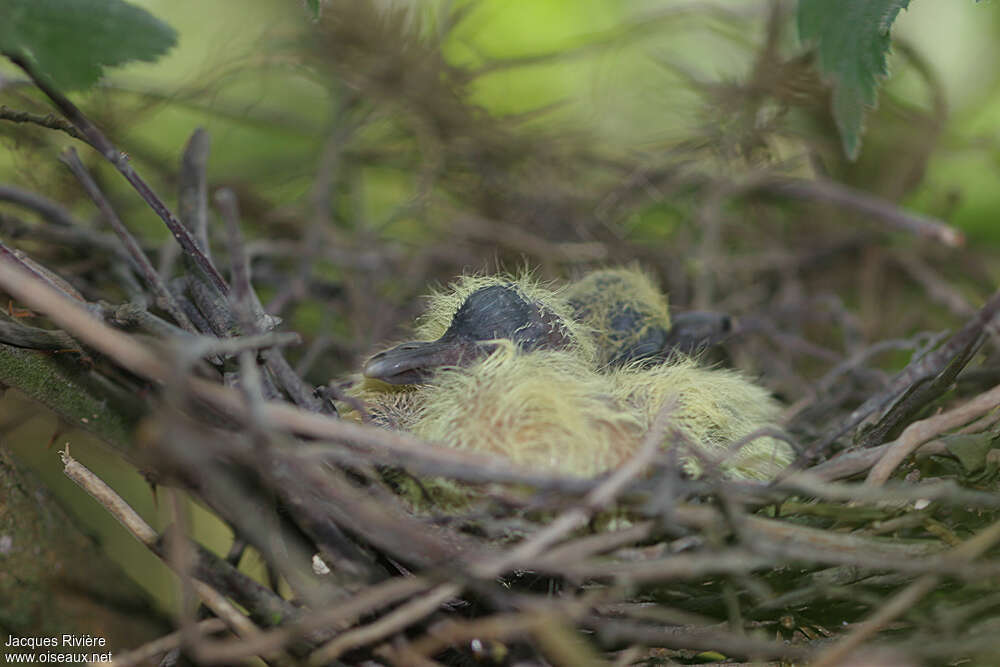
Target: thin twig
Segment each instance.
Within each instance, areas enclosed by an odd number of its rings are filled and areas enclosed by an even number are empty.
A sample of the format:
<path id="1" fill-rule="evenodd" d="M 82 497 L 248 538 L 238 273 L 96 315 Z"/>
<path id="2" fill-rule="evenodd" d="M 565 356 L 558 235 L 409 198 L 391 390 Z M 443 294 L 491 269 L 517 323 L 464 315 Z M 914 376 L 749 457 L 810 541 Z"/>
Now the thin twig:
<path id="1" fill-rule="evenodd" d="M 64 119 L 51 114 L 42 115 L 24 111 L 12 109 L 5 105 L 0 105 L 0 119 L 20 123 L 28 123 L 63 132 L 76 139 L 84 140 L 83 136 L 77 131 L 75 127 Z"/>
<path id="2" fill-rule="evenodd" d="M 883 484 L 906 457 L 922 445 L 945 431 L 963 426 L 995 409 L 1000 403 L 1000 386 L 998 386 L 949 411 L 929 418 L 911 423 L 871 470 L 866 479 L 867 484 L 877 486 Z"/>
<path id="3" fill-rule="evenodd" d="M 534 558 L 551 544 L 587 522 L 593 514 L 606 506 L 652 459 L 659 448 L 668 421 L 667 417 L 675 406 L 675 402 L 668 400 L 662 408 L 641 447 L 634 455 L 587 495 L 582 505 L 568 510 L 526 540 L 504 553 L 479 563 L 471 563 L 469 574 L 481 579 L 492 578 Z M 403 605 L 375 622 L 344 633 L 323 646 L 310 656 L 310 665 L 320 665 L 336 658 L 349 649 L 367 644 L 399 631 L 438 608 L 445 601 L 460 594 L 463 587 L 457 583 L 447 583 L 439 586 L 419 599 Z"/>
<path id="4" fill-rule="evenodd" d="M 801 461 L 810 461 L 820 456 L 826 448 L 838 438 L 855 428 L 867 418 L 907 392 L 939 378 L 940 382 L 928 389 L 929 394 L 915 398 L 915 404 L 900 407 L 891 423 L 885 421 L 866 435 L 864 444 L 870 446 L 883 443 L 878 439 L 893 425 L 899 423 L 904 414 L 923 407 L 928 400 L 933 400 L 950 385 L 950 381 L 968 362 L 972 355 L 982 344 L 984 332 L 991 330 L 993 320 L 1000 312 L 1000 291 L 996 291 L 975 316 L 938 348 L 912 360 L 905 368 L 896 375 L 884 390 L 870 397 L 845 419 L 831 428 L 802 455 Z"/>
<path id="5" fill-rule="evenodd" d="M 842 662 L 847 655 L 886 626 L 889 622 L 910 610 L 917 602 L 936 588 L 942 579 L 940 574 L 926 574 L 896 594 L 871 616 L 851 630 L 851 632 L 824 651 L 811 664 L 815 667 L 831 667 Z M 944 558 L 961 565 L 977 558 L 1000 540 L 1000 522 L 996 522 L 989 527 L 950 551 Z"/>
<path id="6" fill-rule="evenodd" d="M 60 295 L 81 303 L 87 303 L 82 294 L 60 276 L 34 261 L 24 253 L 18 250 L 9 248 L 0 241 L 0 258 L 19 268 L 57 291 Z"/>
<path id="7" fill-rule="evenodd" d="M 160 556 L 157 546 L 159 536 L 131 506 L 100 478 L 70 456 L 68 445 L 61 453 L 65 474 L 88 493 L 146 547 Z M 230 628 L 242 637 L 252 638 L 261 632 L 223 596 L 202 581 L 194 580 L 190 583 L 194 590 L 204 603 L 223 619 Z M 181 576 L 186 576 L 185 572 L 177 572 Z M 167 563 L 172 564 L 168 558 Z"/>
<path id="8" fill-rule="evenodd" d="M 119 653 L 110 664 L 110 667 L 134 667 L 144 664 L 149 664 L 154 658 L 180 646 L 182 637 L 180 631 L 175 631 L 125 653 Z M 226 630 L 227 626 L 220 618 L 209 618 L 196 623 L 195 630 L 199 637 L 214 634 Z"/>
<path id="9" fill-rule="evenodd" d="M 191 234 L 133 168 L 129 162 L 127 154 L 118 150 L 96 126 L 65 95 L 48 85 L 44 79 L 36 75 L 31 65 L 23 59 L 14 57 L 12 61 L 28 74 L 37 87 L 41 90 L 80 132 L 85 140 L 116 168 L 163 221 L 185 252 L 220 292 L 228 293 L 228 286 L 211 261 L 201 250 Z"/>
<path id="10" fill-rule="evenodd" d="M 192 134 L 184 149 L 179 172 L 178 214 L 181 221 L 191 232 L 207 257 L 211 257 L 211 250 L 208 235 L 207 177 L 206 172 L 211 141 L 208 132 L 202 128 L 197 128 Z"/>
<path id="11" fill-rule="evenodd" d="M 148 285 L 156 295 L 159 303 L 184 330 L 194 333 L 198 332 L 182 309 L 145 254 L 136 240 L 120 220 L 116 212 L 88 172 L 73 148 L 69 148 L 60 155 L 60 159 L 75 175 L 121 241 L 130 257 Z"/>
<path id="12" fill-rule="evenodd" d="M 79 222 L 75 220 L 71 213 L 61 205 L 38 194 L 26 191 L 8 184 L 0 184 L 0 201 L 7 201 L 32 210 L 39 214 L 42 218 L 60 227 L 67 228 L 80 227 Z"/>
<path id="13" fill-rule="evenodd" d="M 805 200 L 826 202 L 857 211 L 879 219 L 896 228 L 924 237 L 930 238 L 950 247 L 958 247 L 964 245 L 964 233 L 940 220 L 910 213 L 890 202 L 868 193 L 825 179 L 806 180 L 802 179 L 771 179 L 756 183 L 753 189 L 782 196 Z"/>

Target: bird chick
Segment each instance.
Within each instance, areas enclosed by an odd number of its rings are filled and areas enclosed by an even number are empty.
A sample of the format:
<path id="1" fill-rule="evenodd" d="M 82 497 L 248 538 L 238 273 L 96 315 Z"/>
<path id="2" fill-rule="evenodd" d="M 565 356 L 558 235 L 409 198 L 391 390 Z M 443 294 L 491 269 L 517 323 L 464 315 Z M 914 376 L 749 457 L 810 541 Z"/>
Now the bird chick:
<path id="1" fill-rule="evenodd" d="M 597 355 L 596 360 L 599 367 L 620 367 L 632 361 L 649 358 L 662 352 L 671 326 L 667 300 L 647 274 L 637 269 L 619 268 L 593 271 L 571 285 L 563 296 L 572 309 L 574 318 L 588 328 L 594 340 Z"/>
<path id="2" fill-rule="evenodd" d="M 435 375 L 432 383 L 421 390 L 425 400 L 411 430 L 420 437 L 459 449 L 474 450 L 502 456 L 522 466 L 588 477 L 597 475 L 618 466 L 632 455 L 644 431 L 644 422 L 635 411 L 626 409 L 614 398 L 611 385 L 573 354 L 562 350 L 544 350 L 526 354 L 509 343 L 501 345 L 489 356 L 466 368 L 444 368 Z"/>
<path id="3" fill-rule="evenodd" d="M 655 367 L 633 363 L 661 350 L 670 327 L 665 299 L 642 272 L 621 269 L 596 272 L 580 282 L 607 299 L 585 303 L 573 298 L 583 293 L 578 282 L 564 298 L 525 277 L 481 276 L 461 278 L 450 290 L 434 294 L 417 331 L 425 340 L 400 345 L 372 357 L 363 368 L 368 381 L 361 393 L 378 421 L 450 447 L 498 454 L 519 465 L 586 477 L 612 470 L 634 454 L 666 401 L 675 403 L 670 419 L 669 437 L 695 449 L 680 457 L 688 471 L 696 474 L 715 462 L 730 476 L 768 479 L 792 459 L 785 444 L 769 439 L 758 440 L 730 454 L 728 445 L 774 419 L 778 408 L 769 395 L 734 372 L 704 369 L 687 357 L 671 357 Z"/>
<path id="4" fill-rule="evenodd" d="M 618 368 L 640 360 L 662 361 L 674 353 L 694 355 L 724 339 L 732 329 L 731 318 L 722 313 L 693 311 L 670 317 L 667 299 L 650 276 L 640 269 L 623 267 L 593 271 L 571 285 L 565 293 L 565 299 L 573 310 L 573 317 L 591 330 L 597 352 L 597 362 L 600 368 Z"/>

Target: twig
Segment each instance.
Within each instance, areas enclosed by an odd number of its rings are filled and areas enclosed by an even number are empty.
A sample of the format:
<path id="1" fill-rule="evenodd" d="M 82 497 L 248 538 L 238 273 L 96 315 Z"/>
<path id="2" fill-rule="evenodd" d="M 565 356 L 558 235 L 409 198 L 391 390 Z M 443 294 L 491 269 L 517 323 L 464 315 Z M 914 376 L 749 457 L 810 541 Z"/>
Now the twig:
<path id="1" fill-rule="evenodd" d="M 61 277 L 31 259 L 21 251 L 9 248 L 0 241 L 0 259 L 7 261 L 49 286 L 65 297 L 86 304 L 84 297 L 71 285 Z"/>
<path id="2" fill-rule="evenodd" d="M 75 127 L 64 119 L 58 117 L 53 114 L 42 115 L 29 112 L 12 109 L 5 105 L 0 105 L 0 119 L 7 120 L 18 123 L 28 123 L 33 124 L 50 129 L 61 131 L 76 139 L 83 140 L 83 136 L 77 131 Z"/>
<path id="3" fill-rule="evenodd" d="M 216 642 L 204 649 L 203 656 L 210 661 L 225 664 L 235 662 L 256 655 L 264 654 L 287 645 L 297 639 L 332 628 L 346 628 L 365 615 L 374 613 L 384 607 L 425 591 L 432 584 L 421 576 L 395 579 L 369 587 L 353 597 L 326 608 L 302 616 L 293 622 L 279 628 L 263 632 L 251 639 Z"/>
<path id="4" fill-rule="evenodd" d="M 240 228 L 238 205 L 235 194 L 228 188 L 222 188 L 215 193 L 214 201 L 221 213 L 226 226 L 229 243 L 230 265 L 233 292 L 232 297 L 236 304 L 247 309 L 246 317 L 251 317 L 250 308 L 248 301 L 253 290 L 250 278 L 250 268 L 243 238 Z M 259 322 L 254 322 L 253 327 L 260 329 L 264 329 Z"/>
<path id="5" fill-rule="evenodd" d="M 607 505 L 652 459 L 659 448 L 668 421 L 667 417 L 674 407 L 674 401 L 668 400 L 659 413 L 643 444 L 633 457 L 627 461 L 587 495 L 582 506 L 570 509 L 526 540 L 504 553 L 479 563 L 472 563 L 468 570 L 472 576 L 482 579 L 492 578 L 535 557 L 544 549 L 568 533 L 586 523 L 593 514 Z M 439 586 L 419 599 L 403 605 L 375 622 L 344 633 L 323 646 L 310 656 L 310 665 L 320 665 L 336 658 L 347 650 L 381 639 L 404 628 L 435 610 L 447 600 L 460 594 L 463 587 L 457 583 L 447 583 Z"/>
<path id="6" fill-rule="evenodd" d="M 129 651 L 118 654 L 110 664 L 110 667 L 134 667 L 144 664 L 148 664 L 157 656 L 179 647 L 181 643 L 181 631 L 176 631 Z M 195 629 L 199 636 L 215 634 L 226 629 L 227 625 L 220 618 L 208 618 L 197 623 Z"/>
<path id="7" fill-rule="evenodd" d="M 657 524 L 653 521 L 643 521 L 620 530 L 603 532 L 578 538 L 561 544 L 548 550 L 533 561 L 532 569 L 555 572 L 568 563 L 575 561 L 580 561 L 592 555 L 606 552 L 633 543 L 648 539 L 654 532 Z"/>
<path id="8" fill-rule="evenodd" d="M 179 173 L 178 216 L 183 224 L 189 229 L 207 257 L 211 257 L 211 250 L 208 237 L 208 215 L 206 170 L 210 148 L 210 135 L 202 128 L 197 128 L 192 134 L 185 147 L 182 158 Z"/>
<path id="9" fill-rule="evenodd" d="M 396 655 L 396 664 L 402 664 L 416 656 L 423 657 L 435 655 L 449 646 L 456 646 L 475 639 L 506 641 L 516 637 L 535 635 L 551 624 L 564 625 L 565 620 L 576 620 L 592 606 L 593 600 L 571 598 L 567 600 L 555 600 L 536 609 L 509 613 L 501 613 L 482 618 L 463 621 L 446 621 L 436 624 L 429 629 L 426 635 L 400 650 L 387 651 L 391 655 Z M 575 654 L 572 658 L 559 660 L 550 655 L 553 665 L 593 665 L 606 663 L 596 663 L 591 651 Z"/>
<path id="10" fill-rule="evenodd" d="M 160 356 L 122 332 L 105 325 L 86 310 L 66 300 L 46 284 L 7 262 L 0 261 L 0 287 L 36 310 L 44 313 L 74 337 L 106 355 L 124 368 L 155 382 L 165 382 L 173 373 L 172 367 Z M 417 455 L 429 461 L 438 461 L 443 467 L 454 461 L 477 464 L 499 476 L 510 475 L 512 479 L 531 478 L 530 470 L 521 470 L 497 457 L 454 450 L 442 450 L 405 433 L 387 431 L 373 426 L 357 424 L 298 409 L 283 402 L 269 401 L 263 407 L 265 417 L 273 427 L 322 440 L 340 440 L 356 447 L 376 449 L 397 456 L 400 461 L 406 461 Z M 198 378 L 188 378 L 188 387 L 198 398 L 237 418 L 247 418 L 245 402 L 239 392 Z"/>
<path id="11" fill-rule="evenodd" d="M 231 338 L 218 338 L 203 336 L 183 341 L 187 353 L 197 358 L 201 358 L 214 355 L 234 355 L 246 351 L 262 350 L 274 347 L 284 347 L 301 343 L 301 336 L 296 332 L 269 332 L 271 333 L 235 337 Z M 193 344 L 195 351 L 190 351 Z"/>
<path id="12" fill-rule="evenodd" d="M 61 453 L 65 474 L 89 494 L 145 546 L 162 557 L 157 548 L 158 535 L 132 507 L 103 481 L 88 469 L 71 457 L 67 446 Z M 229 627 L 242 637 L 255 637 L 260 631 L 223 596 L 202 581 L 195 580 L 190 583 L 198 595 Z M 185 572 L 177 572 L 181 576 L 186 576 Z"/>
<path id="13" fill-rule="evenodd" d="M 20 58 L 12 57 L 11 61 L 25 71 L 35 84 L 82 134 L 83 138 L 117 169 L 162 220 L 186 253 L 218 290 L 224 294 L 228 292 L 228 286 L 211 261 L 199 248 L 194 238 L 150 187 L 131 166 L 125 153 L 119 151 L 95 125 L 64 95 L 47 84 L 43 77 L 37 76 L 28 62 Z"/>
<path id="14" fill-rule="evenodd" d="M 247 610 L 258 623 L 265 626 L 293 620 L 301 616 L 299 609 L 236 568 L 209 550 L 185 537 L 176 525 L 158 538 L 153 552 L 165 559 L 169 557 L 172 549 L 177 548 L 178 543 L 185 545 L 187 566 L 186 573 L 195 579 L 203 582 L 226 597 L 231 598 Z"/>
<path id="15" fill-rule="evenodd" d="M 924 237 L 930 238 L 950 247 L 963 246 L 965 239 L 961 231 L 939 220 L 910 213 L 890 202 L 865 192 L 825 179 L 808 180 L 800 179 L 774 179 L 765 180 L 755 184 L 754 189 L 776 195 L 813 201 L 822 201 L 858 211 L 881 220 L 896 228 Z"/>
<path id="16" fill-rule="evenodd" d="M 101 191 L 80 160 L 74 148 L 69 148 L 60 155 L 60 159 L 75 175 L 121 241 L 130 257 L 148 285 L 156 295 L 158 301 L 184 330 L 194 333 L 197 331 L 158 274 L 136 240 L 120 220 L 110 203 Z"/>
<path id="17" fill-rule="evenodd" d="M 166 340 L 177 342 L 184 340 L 198 340 L 197 334 L 193 334 L 149 312 L 144 304 L 132 302 L 115 305 L 99 302 L 102 317 L 120 327 L 130 329 L 134 328 L 144 333 Z"/>
<path id="18" fill-rule="evenodd" d="M 765 658 L 781 658 L 803 664 L 812 653 L 807 648 L 793 645 L 783 642 L 736 636 L 732 633 L 716 629 L 677 627 L 623 621 L 594 615 L 584 620 L 584 625 L 594 633 L 597 641 L 606 647 L 615 648 L 640 643 L 649 646 L 697 650 L 712 649 L 730 655 L 751 656 L 758 660 Z"/>
<path id="19" fill-rule="evenodd" d="M 80 226 L 70 227 L 52 223 L 31 223 L 11 215 L 0 213 L 0 233 L 13 240 L 24 237 L 77 248 L 82 252 L 95 250 L 129 261 L 117 237 L 112 234 L 101 232 Z"/>
<path id="20" fill-rule="evenodd" d="M 813 496 L 831 501 L 873 503 L 912 503 L 922 500 L 929 500 L 955 507 L 976 507 L 986 509 L 1000 509 L 1000 496 L 994 493 L 962 488 L 952 481 L 925 482 L 920 484 L 888 484 L 880 487 L 846 483 L 834 483 L 814 474 L 810 470 L 796 473 L 774 484 L 771 488 L 784 494 Z"/>
<path id="21" fill-rule="evenodd" d="M 10 202 L 34 211 L 44 219 L 60 227 L 67 228 L 74 228 L 80 226 L 69 211 L 61 205 L 40 195 L 6 184 L 0 184 L 0 200 Z"/>
<path id="22" fill-rule="evenodd" d="M 914 389 L 937 378 L 938 382 L 928 387 L 927 394 L 913 398 L 894 412 L 891 420 L 884 419 L 866 435 L 863 445 L 870 446 L 883 443 L 879 439 L 894 425 L 900 423 L 904 416 L 925 405 L 943 392 L 953 378 L 965 365 L 982 343 L 984 332 L 990 328 L 994 319 L 1000 311 L 1000 290 L 985 303 L 975 316 L 941 346 L 913 360 L 900 372 L 896 375 L 885 390 L 871 397 L 849 415 L 847 419 L 831 428 L 800 457 L 802 461 L 810 461 L 819 457 L 826 448 L 838 438 L 856 427 L 873 413 L 880 410 L 906 392 Z"/>
<path id="23" fill-rule="evenodd" d="M 60 453 L 66 476 L 75 482 L 88 493 L 146 547 L 152 550 L 158 538 L 157 533 L 112 489 L 102 480 L 85 467 L 70 456 L 68 446 Z"/>
<path id="24" fill-rule="evenodd" d="M 234 284 L 233 297 L 237 311 L 241 311 L 240 316 L 242 327 L 254 331 L 270 331 L 281 321 L 268 314 L 264 309 L 251 283 L 249 262 L 239 224 L 239 213 L 234 193 L 228 189 L 221 189 L 216 193 L 215 201 L 226 223 L 230 244 L 230 253 Z M 312 388 L 305 383 L 277 350 L 270 350 L 263 355 L 268 369 L 295 404 L 314 412 L 335 413 L 331 403 L 319 399 Z"/>
<path id="25" fill-rule="evenodd" d="M 964 318 L 973 316 L 976 310 L 959 291 L 947 283 L 929 266 L 918 256 L 911 252 L 900 252 L 891 253 L 892 258 L 915 280 L 922 285 L 930 298 L 945 306 L 954 314 Z"/>
<path id="26" fill-rule="evenodd" d="M 868 470 L 877 462 L 894 443 L 886 443 L 875 447 L 864 449 L 855 449 L 843 452 L 828 460 L 806 469 L 805 472 L 825 481 L 832 481 L 849 477 Z M 782 479 L 782 484 L 795 479 L 798 475 Z"/>
<path id="27" fill-rule="evenodd" d="M 82 355 L 83 351 L 72 337 L 62 331 L 56 330 L 48 330 L 30 326 L 16 321 L 5 314 L 0 312 L 0 343 L 27 349 L 67 351 L 72 351 Z"/>
<path id="28" fill-rule="evenodd" d="M 926 574 L 896 594 L 871 616 L 857 626 L 846 636 L 820 654 L 815 661 L 811 663 L 814 667 L 831 667 L 838 664 L 863 642 L 874 635 L 891 621 L 910 610 L 917 602 L 936 588 L 943 577 L 938 574 Z M 989 527 L 950 551 L 944 558 L 958 565 L 962 565 L 977 558 L 1000 540 L 1000 522 L 996 522 Z"/>
<path id="29" fill-rule="evenodd" d="M 988 413 L 1000 404 L 1000 386 L 997 386 L 962 405 L 947 412 L 922 420 L 911 423 L 871 470 L 866 479 L 867 484 L 877 486 L 883 484 L 906 457 L 922 445 L 947 430 L 960 427 Z"/>
<path id="30" fill-rule="evenodd" d="M 196 654 L 201 638 L 195 627 L 196 621 L 195 616 L 198 604 L 192 583 L 193 554 L 186 536 L 190 533 L 187 518 L 183 509 L 178 490 L 170 487 L 167 491 L 170 499 L 170 508 L 173 520 L 173 528 L 166 545 L 159 554 L 173 571 L 182 575 L 175 578 L 175 598 L 178 603 L 178 615 L 183 644 L 192 648 L 192 653 Z"/>

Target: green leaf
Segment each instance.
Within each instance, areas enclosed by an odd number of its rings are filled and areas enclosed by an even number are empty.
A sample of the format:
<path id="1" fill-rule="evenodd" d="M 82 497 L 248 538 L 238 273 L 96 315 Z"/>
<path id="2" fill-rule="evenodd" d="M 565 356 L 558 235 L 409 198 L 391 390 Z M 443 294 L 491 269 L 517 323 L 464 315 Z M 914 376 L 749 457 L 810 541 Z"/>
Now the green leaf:
<path id="1" fill-rule="evenodd" d="M 968 472 L 974 472 L 985 467 L 989 453 L 994 446 L 996 434 L 989 432 L 971 434 L 957 434 L 947 435 L 940 438 L 944 443 L 951 454 L 959 459 L 964 469 Z"/>
<path id="2" fill-rule="evenodd" d="M 317 21 L 320 17 L 321 8 L 320 5 L 320 0 L 305 0 L 307 8 L 311 15 L 312 21 Z"/>
<path id="3" fill-rule="evenodd" d="M 2 19 L 0 23 L 0 53 L 26 62 L 34 72 L 62 90 L 84 89 L 92 85 L 102 76 L 104 67 L 120 65 L 133 60 L 154 61 L 176 43 L 176 31 L 143 9 L 119 0 L 0 0 Z"/>
<path id="4" fill-rule="evenodd" d="M 815 40 L 818 48 L 818 64 L 821 71 L 831 80 L 833 88 L 833 113 L 845 152 L 851 161 L 856 159 L 860 150 L 861 136 L 866 109 L 875 107 L 877 100 L 877 84 L 887 74 L 886 55 L 890 47 L 890 28 L 900 10 L 907 8 L 910 0 L 798 0 L 798 29 L 801 41 Z"/>

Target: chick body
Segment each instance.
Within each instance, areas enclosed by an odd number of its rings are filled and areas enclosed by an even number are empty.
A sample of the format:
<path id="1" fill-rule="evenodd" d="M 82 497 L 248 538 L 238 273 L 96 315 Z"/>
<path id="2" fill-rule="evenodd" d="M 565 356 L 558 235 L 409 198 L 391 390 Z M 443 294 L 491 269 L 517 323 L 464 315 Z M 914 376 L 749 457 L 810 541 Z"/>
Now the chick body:
<path id="1" fill-rule="evenodd" d="M 731 449 L 733 443 L 774 422 L 780 410 L 779 406 L 766 390 L 750 382 L 741 373 L 731 370 L 701 368 L 689 356 L 674 356 L 664 363 L 651 366 L 629 366 L 609 374 L 614 398 L 642 421 L 643 433 L 650 428 L 665 405 L 673 403 L 668 423 L 675 435 L 676 445 L 685 448 L 680 457 L 686 471 L 696 477 L 709 468 L 719 467 L 727 476 L 744 479 L 770 479 L 792 462 L 795 454 L 785 442 L 769 437 L 756 438 L 735 450 Z"/>
<path id="2" fill-rule="evenodd" d="M 540 351 L 527 354 L 519 353 L 512 345 L 505 345 L 486 358 L 465 369 L 442 369 L 423 391 L 424 401 L 412 429 L 418 436 L 459 449 L 472 449 L 502 456 L 517 464 L 530 468 L 559 471 L 581 476 L 594 476 L 618 466 L 632 454 L 643 432 L 643 421 L 637 413 L 623 408 L 614 398 L 612 386 L 606 377 L 595 374 L 578 357 L 564 351 Z"/>

